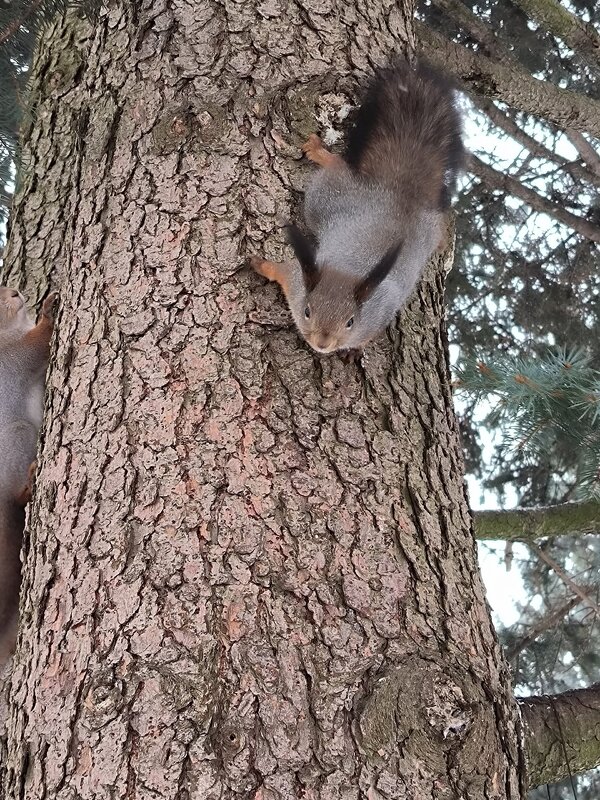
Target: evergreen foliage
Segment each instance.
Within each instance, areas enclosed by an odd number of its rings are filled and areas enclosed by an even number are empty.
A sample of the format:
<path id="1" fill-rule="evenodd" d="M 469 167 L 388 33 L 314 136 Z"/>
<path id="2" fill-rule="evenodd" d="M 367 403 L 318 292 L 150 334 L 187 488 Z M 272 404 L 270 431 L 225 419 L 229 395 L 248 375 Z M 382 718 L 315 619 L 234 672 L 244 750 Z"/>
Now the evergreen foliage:
<path id="1" fill-rule="evenodd" d="M 600 535 L 563 537 L 541 543 L 540 549 L 577 587 L 586 600 L 582 599 L 570 586 L 533 551 L 520 547 L 516 565 L 522 578 L 527 601 L 518 608 L 521 617 L 513 626 L 496 628 L 513 671 L 517 694 L 551 694 L 596 683 L 600 674 L 600 647 L 599 616 L 596 609 L 600 604 Z M 578 800 L 596 800 L 600 795 L 600 770 L 593 770 L 574 777 Z M 573 800 L 572 783 L 568 779 L 550 787 L 539 787 L 529 793 L 529 800 Z"/>
<path id="2" fill-rule="evenodd" d="M 600 373 L 590 352 L 582 349 L 569 351 L 554 349 L 539 357 L 503 354 L 465 358 L 459 365 L 457 387 L 468 393 L 473 409 L 484 400 L 491 407 L 484 422 L 491 430 L 504 432 L 502 442 L 496 449 L 496 463 L 528 465 L 540 475 L 545 470 L 544 495 L 564 500 L 583 495 L 599 498 L 600 490 Z M 598 629 L 600 602 L 600 535 L 554 537 L 531 547 L 516 545 L 517 563 L 527 602 L 517 606 L 520 620 L 512 626 L 497 628 L 513 670 L 517 691 L 522 694 L 551 694 L 597 682 L 600 674 L 600 635 Z M 575 778 L 577 796 L 589 800 L 600 796 L 600 773 L 593 771 Z M 530 800 L 572 798 L 571 781 L 567 780 L 553 787 L 540 787 L 530 793 Z M 531 504 L 532 494 L 526 490 L 520 501 Z M 495 473 L 488 485 L 494 486 Z"/>
<path id="3" fill-rule="evenodd" d="M 500 354 L 492 357 L 466 358 L 459 364 L 457 386 L 472 393 L 475 403 L 484 398 L 495 401 L 484 423 L 490 429 L 503 431 L 502 443 L 496 448 L 498 462 L 509 463 L 511 458 L 534 467 L 544 463 L 548 472 L 548 481 L 554 484 L 545 491 L 563 500 L 584 496 L 600 496 L 600 372 L 594 368 L 592 356 L 583 350 L 554 350 L 539 358 Z"/>
<path id="4" fill-rule="evenodd" d="M 600 273 L 597 268 L 600 246 L 554 218 L 548 209 L 554 204 L 598 228 L 600 224 L 600 159 L 596 142 L 499 102 L 472 95 L 467 130 L 476 131 L 469 143 L 477 158 L 496 171 L 498 181 L 493 185 L 474 169 L 457 201 L 457 254 L 447 285 L 451 341 L 465 353 L 479 349 L 516 356 L 524 343 L 531 357 L 542 357 L 554 341 L 588 349 L 592 363 L 600 368 L 600 347 L 594 334 L 600 326 Z M 593 56 L 573 48 L 531 19 L 511 0 L 428 0 L 419 7 L 426 25 L 459 45 L 499 63 L 508 63 L 538 79 L 576 92 L 587 98 L 600 99 L 600 52 Z M 520 452 L 497 451 L 487 482 L 501 493 L 508 486 L 517 490 L 528 504 L 547 504 L 561 500 L 562 480 L 556 481 L 551 470 L 563 461 L 563 453 L 552 453 L 553 443 L 548 437 L 538 463 L 531 457 L 523 459 Z M 478 475 L 481 452 L 472 402 L 465 407 L 460 420 L 469 471 Z M 600 30 L 600 5 L 593 0 L 573 0 L 568 11 Z M 533 206 L 513 194 L 513 184 L 501 184 L 506 175 L 540 200 Z M 591 153 L 584 159 L 581 137 Z"/>
<path id="5" fill-rule="evenodd" d="M 11 184 L 15 176 L 15 169 L 18 162 L 18 145 L 20 124 L 26 110 L 29 69 L 38 36 L 57 13 L 63 13 L 69 8 L 77 8 L 92 17 L 99 5 L 98 0 L 26 0 L 0 0 L 0 222 L 6 218 L 11 199 Z"/>

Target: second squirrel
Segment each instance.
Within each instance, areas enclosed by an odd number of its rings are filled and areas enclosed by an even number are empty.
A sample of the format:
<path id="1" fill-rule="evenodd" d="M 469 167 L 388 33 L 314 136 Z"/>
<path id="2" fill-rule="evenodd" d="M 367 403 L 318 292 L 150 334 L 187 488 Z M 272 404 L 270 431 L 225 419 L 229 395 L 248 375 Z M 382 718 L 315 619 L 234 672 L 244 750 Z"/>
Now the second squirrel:
<path id="1" fill-rule="evenodd" d="M 296 225 L 288 225 L 288 237 L 301 268 L 292 263 L 281 264 L 254 257 L 249 263 L 259 274 L 281 284 L 298 330 L 313 349 L 321 353 L 362 348 L 388 326 L 409 297 L 430 258 L 443 240 L 447 212 L 463 157 L 460 119 L 451 87 L 445 79 L 423 64 L 414 69 L 404 62 L 376 73 L 347 137 L 345 158 L 326 151 L 317 135 L 312 135 L 302 149 L 309 159 L 320 166 L 305 194 L 305 219 L 314 237 L 306 236 Z"/>
<path id="2" fill-rule="evenodd" d="M 24 298 L 18 291 L 0 286 L 0 665 L 5 663 L 13 651 L 16 639 L 21 572 L 20 553 L 25 521 L 25 506 L 31 497 L 31 483 L 35 462 L 38 434 L 42 418 L 45 371 L 47 367 L 57 294 L 53 293 L 45 299 L 39 323 L 35 325 L 28 316 Z"/>

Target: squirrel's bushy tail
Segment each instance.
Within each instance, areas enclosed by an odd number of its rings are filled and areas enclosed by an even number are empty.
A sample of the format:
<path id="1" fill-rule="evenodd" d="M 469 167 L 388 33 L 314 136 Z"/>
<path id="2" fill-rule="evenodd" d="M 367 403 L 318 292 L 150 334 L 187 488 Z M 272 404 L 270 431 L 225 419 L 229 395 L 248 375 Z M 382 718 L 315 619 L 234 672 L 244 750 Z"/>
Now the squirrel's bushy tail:
<path id="1" fill-rule="evenodd" d="M 413 68 L 404 61 L 380 70 L 372 80 L 354 117 L 354 124 L 348 134 L 346 144 L 346 161 L 358 172 L 392 188 L 405 198 L 408 203 L 442 210 L 448 207 L 464 157 L 461 135 L 461 121 L 451 83 L 435 70 L 422 63 Z"/>

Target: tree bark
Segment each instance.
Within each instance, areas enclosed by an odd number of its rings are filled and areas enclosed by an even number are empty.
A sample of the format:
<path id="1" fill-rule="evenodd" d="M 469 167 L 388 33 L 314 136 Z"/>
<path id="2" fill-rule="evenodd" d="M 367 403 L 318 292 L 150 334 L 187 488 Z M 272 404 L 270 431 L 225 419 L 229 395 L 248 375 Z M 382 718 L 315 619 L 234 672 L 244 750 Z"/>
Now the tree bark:
<path id="1" fill-rule="evenodd" d="M 531 786 L 557 782 L 579 771 L 600 766 L 600 740 L 598 736 L 598 722 L 600 718 L 600 684 L 552 696 L 546 695 L 519 700 L 527 732 L 528 767 Z"/>
<path id="2" fill-rule="evenodd" d="M 55 20 L 44 33 L 51 38 L 51 46 L 39 48 L 33 61 L 31 71 L 34 76 L 45 76 L 45 81 L 35 77 L 31 82 L 23 116 L 20 165 L 12 211 L 9 220 L 9 245 L 4 248 L 2 281 L 26 290 L 32 311 L 39 306 L 39 302 L 48 292 L 50 282 L 63 273 L 72 236 L 73 207 L 77 200 L 77 165 L 81 159 L 82 139 L 87 111 L 82 77 L 92 36 L 91 25 L 76 13 L 70 13 L 67 17 Z"/>
<path id="3" fill-rule="evenodd" d="M 531 542 L 546 537 L 588 534 L 596 534 L 600 532 L 600 504 L 592 501 L 577 502 L 537 508 L 526 508 L 503 510 L 488 510 L 474 512 L 476 536 L 482 540 L 499 540 Z"/>
<path id="4" fill-rule="evenodd" d="M 42 450 L 26 555 L 21 629 L 12 682 L 4 779 L 6 796 L 33 798 L 185 798 L 322 799 L 523 800 L 526 791 L 518 712 L 484 598 L 463 482 L 463 467 L 445 353 L 443 278 L 449 252 L 430 270 L 395 328 L 356 365 L 313 355 L 297 336 L 279 295 L 243 266 L 249 253 L 282 254 L 278 224 L 309 175 L 298 146 L 314 130 L 336 137 L 359 75 L 411 40 L 412 6 L 380 0 L 235 3 L 148 0 L 103 11 L 82 67 L 73 74 L 66 95 L 53 96 L 45 67 L 54 57 L 69 65 L 77 52 L 61 50 L 72 21 L 48 31 L 36 69 L 36 92 L 52 109 L 45 136 L 30 129 L 40 179 L 18 195 L 16 214 L 25 220 L 49 197 L 37 228 L 45 232 L 63 210 L 61 299 Z M 8 245 L 8 265 L 35 283 L 40 250 L 22 221 Z M 68 186 L 63 206 L 58 186 Z"/>

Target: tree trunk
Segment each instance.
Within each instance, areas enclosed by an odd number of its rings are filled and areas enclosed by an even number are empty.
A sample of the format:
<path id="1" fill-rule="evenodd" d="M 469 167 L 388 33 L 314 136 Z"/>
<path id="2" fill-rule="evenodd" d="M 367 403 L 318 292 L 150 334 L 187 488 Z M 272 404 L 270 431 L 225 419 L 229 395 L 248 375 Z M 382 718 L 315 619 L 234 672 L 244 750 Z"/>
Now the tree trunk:
<path id="1" fill-rule="evenodd" d="M 44 67 L 53 58 L 71 65 L 74 49 L 62 50 L 71 21 L 48 32 L 35 72 L 41 108 L 53 108 L 47 134 L 29 131 L 40 177 L 18 196 L 16 213 L 23 221 L 46 199 L 47 207 L 31 237 L 14 234 L 6 254 L 13 272 L 36 264 L 37 230 L 60 219 L 65 265 L 43 445 L 25 567 L 21 632 L 12 681 L 5 787 L 7 798 L 179 798 L 492 800 L 524 798 L 525 786 L 517 709 L 479 578 L 448 375 L 443 317 L 443 260 L 430 270 L 398 324 L 357 366 L 316 356 L 303 345 L 276 290 L 243 267 L 248 254 L 282 255 L 279 225 L 311 170 L 300 161 L 299 145 L 310 132 L 338 131 L 359 75 L 411 40 L 412 6 L 383 0 L 283 4 L 279 0 L 192 4 L 149 1 L 110 8 L 100 19 L 82 69 L 73 72 L 68 90 L 55 94 Z"/>

